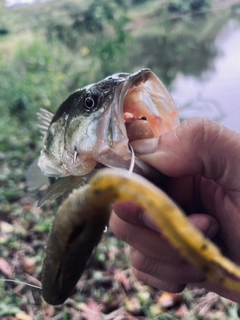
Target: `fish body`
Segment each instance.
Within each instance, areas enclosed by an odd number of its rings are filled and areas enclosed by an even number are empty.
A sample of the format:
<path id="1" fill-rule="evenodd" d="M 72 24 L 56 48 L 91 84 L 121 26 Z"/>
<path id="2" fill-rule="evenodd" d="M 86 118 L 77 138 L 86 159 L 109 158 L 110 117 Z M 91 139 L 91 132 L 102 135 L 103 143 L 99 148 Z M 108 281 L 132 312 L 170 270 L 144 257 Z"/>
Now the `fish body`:
<path id="1" fill-rule="evenodd" d="M 48 111 L 42 109 L 39 115 L 41 132 L 43 136 L 43 146 L 37 164 L 44 176 L 60 178 L 50 186 L 38 204 L 39 207 L 61 195 L 67 198 L 61 206 L 54 220 L 48 241 L 43 267 L 42 276 L 43 295 L 47 302 L 54 304 L 63 303 L 72 291 L 82 273 L 94 247 L 98 244 L 105 226 L 108 222 L 111 211 L 111 202 L 118 199 L 109 195 L 117 195 L 119 186 L 117 178 L 115 185 L 110 186 L 111 191 L 100 185 L 100 189 L 92 187 L 90 178 L 94 175 L 97 169 L 104 167 L 125 168 L 132 167 L 134 150 L 130 147 L 131 141 L 136 140 L 157 137 L 175 128 L 179 123 L 178 112 L 172 98 L 158 77 L 149 69 L 142 69 L 132 74 L 124 73 L 117 73 L 98 82 L 77 90 L 64 101 L 54 115 Z M 162 178 L 162 174 L 139 159 L 136 154 L 133 170 L 151 180 Z M 29 172 L 30 177 L 36 178 L 35 161 Z M 28 183 L 31 187 L 36 187 L 38 183 Z M 124 192 L 127 196 L 129 190 L 128 186 Z M 105 189 L 102 197 L 97 196 Z M 89 190 L 89 195 L 84 191 Z M 138 198 L 142 198 L 141 192 Z"/>

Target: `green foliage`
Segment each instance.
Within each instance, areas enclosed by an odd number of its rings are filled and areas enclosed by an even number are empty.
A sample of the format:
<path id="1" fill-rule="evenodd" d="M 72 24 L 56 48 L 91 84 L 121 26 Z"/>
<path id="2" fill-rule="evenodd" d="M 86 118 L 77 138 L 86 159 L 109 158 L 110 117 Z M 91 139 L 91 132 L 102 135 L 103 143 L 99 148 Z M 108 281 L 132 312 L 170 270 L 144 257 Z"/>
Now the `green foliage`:
<path id="1" fill-rule="evenodd" d="M 64 1 L 58 1 L 57 8 L 58 14 L 54 15 L 50 12 L 48 12 L 48 23 L 46 26 L 46 35 L 49 40 L 53 39 L 56 37 L 72 50 L 79 48 L 79 46 L 86 36 L 88 34 L 95 36 L 100 34 L 107 28 L 115 26 L 121 18 L 123 14 L 123 10 L 127 8 L 128 6 L 126 1 L 114 1 L 101 0 L 97 1 L 90 1 L 88 5 L 73 1 L 68 2 Z M 55 3 L 55 9 L 56 7 L 56 1 Z M 58 18 L 61 17 L 61 20 Z"/>
<path id="2" fill-rule="evenodd" d="M 24 45 L 20 45 L 16 50 L 12 57 L 7 59 L 2 58 L 0 61 L 0 86 L 2 89 L 0 92 L 0 111 L 3 117 L 1 120 L 3 125 L 10 130 L 15 125 L 21 125 L 24 132 L 27 127 L 30 130 L 35 128 L 37 123 L 33 123 L 34 116 L 40 107 L 49 107 L 54 101 L 54 95 L 61 93 L 62 78 L 64 78 L 64 73 L 60 70 L 56 70 L 56 66 L 61 63 L 60 57 L 56 57 L 53 51 L 44 42 L 37 38 Z M 1 135 L 6 133 L 1 131 Z"/>
<path id="3" fill-rule="evenodd" d="M 15 296 L 11 295 L 6 295 L 6 293 L 3 287 L 4 283 L 5 282 L 0 282 L 0 317 L 6 316 L 13 315 L 20 312 L 22 310 L 18 307 L 16 307 L 21 305 L 21 299 Z"/>
<path id="4" fill-rule="evenodd" d="M 32 230 L 35 232 L 41 233 L 45 233 L 50 231 L 52 220 L 52 218 L 45 218 L 44 220 L 40 220 L 39 222 L 35 224 Z"/>
<path id="5" fill-rule="evenodd" d="M 170 0 L 168 5 L 168 9 L 172 12 L 184 13 L 189 13 L 195 11 L 197 11 L 210 7 L 211 1 L 209 0 L 183 0 L 185 1 L 179 0 Z"/>
<path id="6" fill-rule="evenodd" d="M 57 12 L 53 15 L 51 11 L 46 11 L 48 23 L 44 25 L 44 30 L 46 37 L 49 42 L 53 42 L 57 40 L 64 44 L 71 52 L 78 53 L 80 52 L 83 56 L 87 56 L 92 62 L 91 66 L 94 70 L 95 74 L 99 74 L 102 77 L 114 72 L 113 70 L 119 65 L 127 51 L 126 47 L 128 46 L 129 34 L 124 28 L 129 21 L 125 14 L 125 12 L 129 6 L 128 2 L 124 0 L 117 0 L 109 2 L 108 0 L 100 0 L 98 1 L 90 1 L 88 5 L 76 1 L 66 2 L 64 1 L 54 2 L 53 5 Z"/>
<path id="7" fill-rule="evenodd" d="M 128 33 L 123 30 L 128 20 L 123 13 L 123 9 L 114 1 L 110 2 L 102 0 L 97 3 L 93 2 L 83 10 L 79 2 L 53 1 L 54 15 L 51 10 L 42 9 L 31 13 L 30 22 L 35 32 L 22 33 L 9 39 L 2 39 L 2 44 L 6 49 L 0 57 L 0 109 L 1 115 L 0 124 L 5 130 L 0 133 L 1 149 L 6 150 L 8 142 L 5 138 L 11 136 L 12 128 L 21 125 L 22 132 L 28 130 L 34 135 L 36 131 L 36 124 L 34 116 L 41 106 L 55 111 L 62 101 L 68 96 L 70 92 L 82 86 L 100 79 L 104 76 L 114 72 L 117 63 L 121 62 L 125 53 L 128 40 Z M 7 48 L 12 40 L 16 42 L 14 48 Z M 43 15 L 45 15 L 45 22 L 43 23 Z M 24 132 L 25 136 L 30 134 Z"/>

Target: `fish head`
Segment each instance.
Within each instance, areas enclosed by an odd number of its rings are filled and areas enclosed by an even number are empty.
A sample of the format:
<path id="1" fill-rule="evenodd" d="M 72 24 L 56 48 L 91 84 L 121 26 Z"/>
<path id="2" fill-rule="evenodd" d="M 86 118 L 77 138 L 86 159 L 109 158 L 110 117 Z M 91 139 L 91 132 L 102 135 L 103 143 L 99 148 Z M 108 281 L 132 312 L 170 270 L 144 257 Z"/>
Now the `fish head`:
<path id="1" fill-rule="evenodd" d="M 133 74 L 123 73 L 118 73 L 108 77 L 94 84 L 89 85 L 72 93 L 62 104 L 54 115 L 46 132 L 42 149 L 38 164 L 44 175 L 61 177 L 69 175 L 82 176 L 87 174 L 100 164 L 106 166 L 128 168 L 131 157 L 131 153 L 129 149 L 129 141 L 133 140 L 159 136 L 164 133 L 173 129 L 179 122 L 178 113 L 172 98 L 158 77 L 149 69 L 143 69 Z"/>
<path id="2" fill-rule="evenodd" d="M 92 171 L 98 161 L 98 154 L 106 154 L 114 148 L 113 157 L 116 149 L 116 158 L 129 154 L 128 145 L 128 141 L 124 125 L 118 130 L 113 131 L 111 118 L 113 114 L 111 110 L 115 96 L 119 96 L 124 79 L 120 77 L 107 77 L 107 78 L 95 84 L 89 85 L 72 93 L 61 105 L 53 117 L 45 135 L 42 149 L 38 164 L 43 174 L 47 176 L 54 176 L 61 177 L 69 175 L 84 175 Z M 113 137 L 114 143 L 111 142 Z"/>

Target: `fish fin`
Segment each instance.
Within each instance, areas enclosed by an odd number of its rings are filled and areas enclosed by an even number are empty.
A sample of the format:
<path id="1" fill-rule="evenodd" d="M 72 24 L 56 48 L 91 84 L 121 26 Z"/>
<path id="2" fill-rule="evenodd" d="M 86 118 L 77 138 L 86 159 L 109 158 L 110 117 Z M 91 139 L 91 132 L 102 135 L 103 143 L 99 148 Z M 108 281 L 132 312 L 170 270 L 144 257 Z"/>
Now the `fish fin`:
<path id="1" fill-rule="evenodd" d="M 50 201 L 55 199 L 62 195 L 65 195 L 70 193 L 74 188 L 82 183 L 83 184 L 85 183 L 85 179 L 83 177 L 77 176 L 67 176 L 69 177 L 65 177 L 58 180 L 48 187 L 48 188 L 45 192 L 42 198 L 38 203 L 36 206 L 41 207 L 46 204 Z"/>
<path id="2" fill-rule="evenodd" d="M 38 121 L 39 121 L 38 126 L 40 129 L 41 134 L 43 137 L 44 138 L 46 134 L 50 124 L 54 115 L 52 113 L 45 109 L 41 108 L 40 110 L 41 111 L 37 113 Z"/>
<path id="3" fill-rule="evenodd" d="M 38 158 L 36 158 L 30 166 L 27 171 L 26 176 L 26 181 L 28 190 L 31 191 L 37 190 L 46 185 L 49 185 L 49 181 L 47 177 L 42 174 L 41 170 L 38 165 Z"/>
<path id="4" fill-rule="evenodd" d="M 49 177 L 61 178 L 64 177 L 69 176 L 69 174 L 64 174 L 60 172 L 57 168 L 58 167 L 54 167 L 53 163 L 48 158 L 45 154 L 41 154 L 39 158 L 38 165 L 43 175 Z"/>

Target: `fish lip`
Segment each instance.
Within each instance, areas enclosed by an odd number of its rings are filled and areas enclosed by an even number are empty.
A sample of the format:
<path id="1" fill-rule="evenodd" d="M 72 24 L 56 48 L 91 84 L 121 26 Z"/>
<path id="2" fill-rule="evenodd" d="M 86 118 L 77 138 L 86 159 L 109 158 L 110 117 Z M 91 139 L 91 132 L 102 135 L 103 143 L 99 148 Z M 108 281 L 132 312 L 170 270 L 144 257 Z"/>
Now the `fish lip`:
<path id="1" fill-rule="evenodd" d="M 118 88 L 119 90 L 119 86 L 122 86 L 119 96 L 119 100 L 118 105 L 122 115 L 121 120 L 125 127 L 124 116 L 124 101 L 127 95 L 130 88 L 134 85 L 134 86 L 138 86 L 140 83 L 145 82 L 149 79 L 149 77 L 152 73 L 152 71 L 148 68 L 143 68 L 145 69 L 141 69 L 136 72 L 132 74 L 123 73 L 119 74 L 115 74 L 119 76 L 124 75 L 126 75 L 126 79 L 124 81 L 120 83 L 116 89 L 115 93 L 115 95 Z"/>
<path id="2" fill-rule="evenodd" d="M 122 118 L 124 123 L 124 101 L 128 93 L 129 89 L 131 89 L 131 87 L 135 87 L 139 86 L 140 83 L 145 83 L 150 77 L 154 73 L 148 68 L 143 68 L 145 69 L 141 69 L 131 75 L 130 73 L 123 84 L 122 90 L 121 90 L 119 98 L 119 103 L 120 109 L 122 112 L 123 117 Z"/>
<path id="3" fill-rule="evenodd" d="M 122 86 L 121 91 L 119 97 L 119 109 L 121 110 L 121 114 L 122 116 L 120 120 L 126 131 L 126 135 L 128 139 L 129 142 L 130 140 L 127 133 L 127 129 L 126 125 L 127 121 L 125 121 L 125 116 L 128 112 L 127 107 L 124 111 L 124 105 L 125 99 L 129 93 L 129 90 L 134 87 L 138 87 L 141 83 L 145 83 L 150 77 L 153 73 L 149 68 L 143 68 L 132 74 L 125 74 L 126 78 Z M 129 114 L 130 115 L 130 119 L 134 117 L 131 111 Z M 136 115 L 139 112 L 140 115 L 141 111 L 137 109 L 136 110 Z M 139 119 L 139 121 L 143 121 L 141 120 Z"/>
<path id="4" fill-rule="evenodd" d="M 152 73 L 151 69 L 145 68 L 140 70 L 132 74 L 129 74 L 124 83 L 120 94 L 119 100 L 119 104 L 123 109 L 124 100 L 127 93 L 129 89 L 133 84 L 136 86 L 138 86 L 140 82 L 145 82 L 149 79 L 149 75 L 153 74 Z"/>

